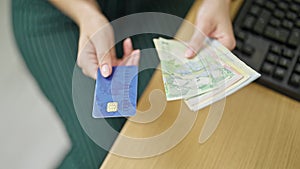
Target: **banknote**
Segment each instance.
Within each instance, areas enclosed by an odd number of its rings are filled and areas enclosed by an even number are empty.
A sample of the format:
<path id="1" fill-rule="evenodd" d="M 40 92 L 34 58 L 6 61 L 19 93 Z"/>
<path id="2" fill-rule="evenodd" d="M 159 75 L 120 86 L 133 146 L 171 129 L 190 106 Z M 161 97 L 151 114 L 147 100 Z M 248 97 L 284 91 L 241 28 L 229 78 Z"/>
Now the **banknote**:
<path id="1" fill-rule="evenodd" d="M 233 93 L 250 83 L 260 76 L 260 75 L 241 61 L 221 44 L 216 40 L 208 38 L 204 41 L 203 46 L 199 53 L 193 59 L 187 59 L 183 57 L 187 47 L 184 42 L 160 38 L 158 39 L 154 39 L 154 43 L 160 59 L 166 96 L 168 100 L 184 99 L 190 109 L 196 111 Z"/>
<path id="2" fill-rule="evenodd" d="M 226 85 L 226 87 L 225 88 L 214 90 L 216 91 L 206 93 L 201 95 L 197 95 L 193 97 L 189 98 L 185 100 L 186 104 L 188 105 L 190 109 L 195 111 L 203 108 L 214 102 L 215 102 L 225 97 L 230 95 L 244 87 L 255 80 L 260 77 L 260 74 L 258 73 L 239 59 L 231 52 L 216 40 L 214 40 L 210 39 L 208 43 L 209 43 L 209 48 L 213 48 L 215 50 L 210 50 L 216 52 L 215 55 L 217 55 L 221 61 L 227 65 L 234 69 L 235 71 L 239 72 L 242 77 L 240 80 L 235 83 L 231 85 Z"/>
<path id="3" fill-rule="evenodd" d="M 178 41 L 160 38 L 158 39 L 154 39 L 154 43 L 156 47 L 161 63 L 161 67 L 163 76 L 163 80 L 166 94 L 167 101 L 181 99 L 185 99 L 206 93 L 212 90 L 220 87 L 224 85 L 224 83 L 228 84 L 232 84 L 242 78 L 240 74 L 229 66 L 224 66 L 223 61 L 219 59 L 215 59 L 211 54 L 209 50 L 203 50 L 195 57 L 191 59 L 184 58 L 184 53 L 187 48 L 184 44 Z"/>

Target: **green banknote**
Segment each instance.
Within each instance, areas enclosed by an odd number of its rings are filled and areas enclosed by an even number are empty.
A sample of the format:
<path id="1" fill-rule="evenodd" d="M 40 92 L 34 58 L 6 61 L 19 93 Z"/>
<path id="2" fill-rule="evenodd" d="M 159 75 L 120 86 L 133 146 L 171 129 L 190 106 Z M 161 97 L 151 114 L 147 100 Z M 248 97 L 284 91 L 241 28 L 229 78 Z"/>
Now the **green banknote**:
<path id="1" fill-rule="evenodd" d="M 161 38 L 153 40 L 158 53 L 161 64 L 162 73 L 166 96 L 168 101 L 172 100 L 183 99 L 187 99 L 193 97 L 198 96 L 216 89 L 233 84 L 243 77 L 240 74 L 229 66 L 227 65 L 212 52 L 208 45 L 210 44 L 204 44 L 203 48 L 193 59 L 188 59 L 183 57 L 185 52 L 187 48 L 184 43 L 174 40 L 169 40 Z"/>
<path id="2" fill-rule="evenodd" d="M 190 109 L 196 111 L 205 107 L 212 103 L 217 101 L 239 90 L 258 78 L 261 75 L 258 73 L 243 62 L 239 59 L 226 48 L 216 40 L 209 40 L 208 42 L 207 40 L 208 47 L 207 45 L 207 50 L 214 53 L 213 56 L 218 56 L 218 59 L 222 61 L 224 64 L 224 66 L 228 66 L 232 69 L 238 72 L 242 77 L 236 82 L 231 84 L 229 83 L 226 84 L 222 87 L 212 91 L 198 95 L 196 95 L 193 97 L 185 99 L 185 103 L 187 104 Z"/>

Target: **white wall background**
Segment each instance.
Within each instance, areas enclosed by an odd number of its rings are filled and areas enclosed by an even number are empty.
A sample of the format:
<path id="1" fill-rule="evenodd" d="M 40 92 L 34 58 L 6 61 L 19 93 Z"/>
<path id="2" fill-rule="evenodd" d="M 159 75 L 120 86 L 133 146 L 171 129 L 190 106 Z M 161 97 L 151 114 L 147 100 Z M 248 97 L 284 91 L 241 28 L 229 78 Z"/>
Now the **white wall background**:
<path id="1" fill-rule="evenodd" d="M 27 70 L 15 45 L 11 27 L 10 14 L 10 0 L 0 0 L 0 168 L 14 169 L 18 168 L 31 169 L 35 169 L 52 168 L 56 166 L 66 153 L 70 146 L 70 142 L 66 135 L 64 128 L 52 107 L 40 91 L 35 82 Z"/>

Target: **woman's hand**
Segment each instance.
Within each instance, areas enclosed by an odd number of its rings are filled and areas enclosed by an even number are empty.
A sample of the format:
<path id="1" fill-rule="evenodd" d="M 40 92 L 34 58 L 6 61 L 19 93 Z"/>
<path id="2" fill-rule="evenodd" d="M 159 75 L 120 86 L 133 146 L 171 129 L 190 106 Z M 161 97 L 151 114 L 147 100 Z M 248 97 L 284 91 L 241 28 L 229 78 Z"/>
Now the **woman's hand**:
<path id="1" fill-rule="evenodd" d="M 196 26 L 201 32 L 196 30 L 193 35 L 189 43 L 188 42 L 189 48 L 185 53 L 185 57 L 192 58 L 200 49 L 204 40 L 204 35 L 216 39 L 220 42 L 226 47 L 230 50 L 233 50 L 236 44 L 233 31 L 232 24 L 230 17 L 230 0 L 205 0 L 199 9 L 197 16 L 196 22 Z"/>
<path id="2" fill-rule="evenodd" d="M 84 20 L 80 25 L 80 35 L 78 53 L 77 64 L 81 67 L 84 74 L 92 78 L 96 79 L 98 67 L 100 69 L 102 76 L 106 77 L 110 76 L 112 70 L 112 66 L 123 65 L 138 65 L 140 54 L 140 50 L 133 50 L 132 41 L 128 38 L 124 41 L 123 46 L 124 55 L 122 59 L 117 59 L 114 46 L 114 35 L 112 27 L 104 16 L 101 15 L 97 17 Z"/>
<path id="3" fill-rule="evenodd" d="M 78 48 L 78 52 L 77 63 L 82 70 L 84 74 L 94 79 L 98 78 L 97 77 L 97 71 L 100 67 L 101 74 L 105 77 L 110 76 L 112 70 L 112 66 L 123 65 L 138 65 L 140 54 L 140 50 L 133 50 L 132 43 L 130 39 L 125 39 L 123 46 L 124 55 L 122 59 L 118 59 L 116 58 L 113 29 L 106 18 L 101 12 L 100 8 L 95 0 L 48 0 L 59 9 L 76 22 L 80 29 L 80 35 Z"/>

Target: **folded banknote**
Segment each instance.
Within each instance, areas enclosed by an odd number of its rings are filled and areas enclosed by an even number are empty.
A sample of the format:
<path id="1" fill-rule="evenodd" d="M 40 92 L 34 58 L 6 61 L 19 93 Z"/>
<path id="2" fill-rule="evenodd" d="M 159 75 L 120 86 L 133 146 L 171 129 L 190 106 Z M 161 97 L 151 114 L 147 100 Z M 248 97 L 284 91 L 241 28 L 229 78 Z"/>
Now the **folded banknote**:
<path id="1" fill-rule="evenodd" d="M 233 93 L 245 86 L 259 77 L 260 75 L 240 60 L 221 44 L 216 40 L 208 38 L 203 42 L 202 48 L 194 58 L 190 59 L 184 58 L 184 54 L 187 49 L 185 43 L 175 40 L 169 40 L 161 38 L 153 40 L 161 62 L 161 66 L 166 97 L 168 101 L 180 99 L 184 99 L 186 103 L 191 110 L 196 111 Z"/>

